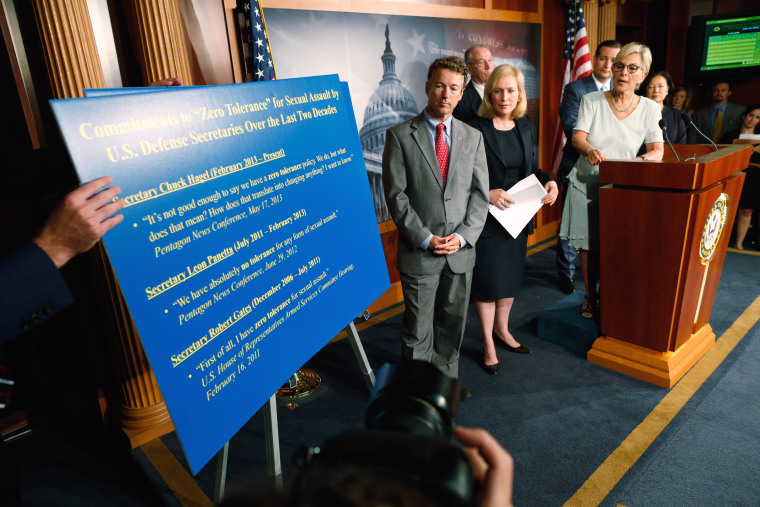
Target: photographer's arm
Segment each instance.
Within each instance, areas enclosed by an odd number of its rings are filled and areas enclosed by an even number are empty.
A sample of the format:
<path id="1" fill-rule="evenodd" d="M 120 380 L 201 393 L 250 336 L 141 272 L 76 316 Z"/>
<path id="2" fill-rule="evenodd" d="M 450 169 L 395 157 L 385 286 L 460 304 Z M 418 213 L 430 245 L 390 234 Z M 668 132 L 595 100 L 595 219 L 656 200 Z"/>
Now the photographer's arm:
<path id="1" fill-rule="evenodd" d="M 495 439 L 490 433 L 483 429 L 455 427 L 453 432 L 454 436 L 463 446 L 473 468 L 476 480 L 480 486 L 478 502 L 479 507 L 511 507 L 513 482 L 514 464 L 512 457 Z"/>

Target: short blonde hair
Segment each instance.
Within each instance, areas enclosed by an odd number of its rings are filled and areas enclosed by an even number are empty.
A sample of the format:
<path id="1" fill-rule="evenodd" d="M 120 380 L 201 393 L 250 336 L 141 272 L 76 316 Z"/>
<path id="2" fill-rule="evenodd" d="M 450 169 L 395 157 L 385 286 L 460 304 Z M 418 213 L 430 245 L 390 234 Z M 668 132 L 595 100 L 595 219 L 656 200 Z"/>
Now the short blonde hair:
<path id="1" fill-rule="evenodd" d="M 646 45 L 636 42 L 631 42 L 622 47 L 615 59 L 616 62 L 630 55 L 635 54 L 639 55 L 642 63 L 641 67 L 644 74 L 648 74 L 652 63 L 652 54 L 650 50 Z M 636 90 L 638 90 L 641 83 L 636 85 Z"/>
<path id="2" fill-rule="evenodd" d="M 523 73 L 518 68 L 508 64 L 502 64 L 495 68 L 491 74 L 485 85 L 483 100 L 477 112 L 478 116 L 485 118 L 495 118 L 495 113 L 491 101 L 491 94 L 495 87 L 497 81 L 506 76 L 514 76 L 517 82 L 519 101 L 512 113 L 512 119 L 523 117 L 527 110 L 527 95 L 525 89 L 525 82 Z"/>

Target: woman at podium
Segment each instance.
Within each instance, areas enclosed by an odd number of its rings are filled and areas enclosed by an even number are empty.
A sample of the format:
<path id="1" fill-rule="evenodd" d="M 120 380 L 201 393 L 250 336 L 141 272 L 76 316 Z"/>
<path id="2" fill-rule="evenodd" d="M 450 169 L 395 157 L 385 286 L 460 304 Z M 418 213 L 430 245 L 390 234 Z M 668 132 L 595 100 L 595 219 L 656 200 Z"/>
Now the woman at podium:
<path id="1" fill-rule="evenodd" d="M 572 138 L 572 145 L 581 155 L 568 176 L 568 189 L 561 222 L 560 237 L 568 240 L 569 244 L 578 250 L 586 291 L 586 297 L 580 309 L 581 317 L 593 319 L 598 309 L 597 281 L 599 274 L 599 202 L 598 198 L 599 164 L 607 159 L 655 161 L 661 160 L 663 155 L 663 136 L 658 124 L 661 117 L 659 105 L 650 99 L 634 94 L 648 74 L 652 59 L 649 47 L 634 42 L 624 46 L 618 54 L 612 67 L 614 88 L 610 91 L 589 93 L 582 98 L 577 122 Z M 646 152 L 637 157 L 637 153 L 643 142 L 646 146 Z"/>
<path id="2" fill-rule="evenodd" d="M 485 85 L 483 101 L 478 111 L 479 116 L 468 123 L 483 134 L 489 174 L 489 203 L 501 209 L 507 209 L 514 200 L 506 190 L 533 173 L 548 192 L 541 200 L 546 204 L 553 204 L 558 194 L 558 187 L 549 174 L 537 168 L 536 126 L 522 117 L 528 108 L 523 75 L 520 70 L 509 65 L 499 65 L 492 73 Z M 476 262 L 473 274 L 472 292 L 484 337 L 484 352 L 483 367 L 491 376 L 499 372 L 499 365 L 494 345 L 493 333 L 504 347 L 511 352 L 525 354 L 531 351 L 515 340 L 508 330 L 508 319 L 515 298 L 520 292 L 527 248 L 527 237 L 533 230 L 530 222 L 515 239 L 489 213 L 483 230 L 476 244 Z"/>
<path id="3" fill-rule="evenodd" d="M 736 238 L 735 249 L 743 250 L 743 243 L 749 228 L 753 210 L 760 208 L 760 167 L 752 165 L 745 170 L 746 176 L 738 206 L 739 210 L 736 221 Z M 747 134 L 756 135 L 760 134 L 760 104 L 755 104 L 746 108 L 741 116 L 742 126 L 738 129 L 724 134 L 719 141 L 722 144 L 728 144 L 739 138 L 741 134 Z M 755 145 L 750 160 L 752 164 L 760 164 L 760 145 Z"/>

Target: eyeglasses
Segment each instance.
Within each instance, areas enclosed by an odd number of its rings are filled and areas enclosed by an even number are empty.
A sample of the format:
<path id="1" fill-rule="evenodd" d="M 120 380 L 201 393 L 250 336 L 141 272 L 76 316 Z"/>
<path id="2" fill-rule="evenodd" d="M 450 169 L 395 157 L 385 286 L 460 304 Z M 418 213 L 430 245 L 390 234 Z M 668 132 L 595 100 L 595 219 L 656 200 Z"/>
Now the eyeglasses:
<path id="1" fill-rule="evenodd" d="M 486 59 L 481 59 L 475 60 L 472 62 L 475 66 L 480 67 L 484 66 L 486 63 L 486 62 L 490 63 L 494 63 L 493 62 L 492 58 L 488 58 Z"/>
<path id="2" fill-rule="evenodd" d="M 641 68 L 640 66 L 633 64 L 625 65 L 621 63 L 615 63 L 612 67 L 613 71 L 620 72 L 625 68 L 627 68 L 627 69 L 630 74 L 634 74 L 640 70 Z"/>
<path id="3" fill-rule="evenodd" d="M 647 86 L 647 90 L 663 90 L 667 89 L 667 85 L 651 85 L 651 84 Z M 630 73 L 630 68 L 629 71 Z"/>

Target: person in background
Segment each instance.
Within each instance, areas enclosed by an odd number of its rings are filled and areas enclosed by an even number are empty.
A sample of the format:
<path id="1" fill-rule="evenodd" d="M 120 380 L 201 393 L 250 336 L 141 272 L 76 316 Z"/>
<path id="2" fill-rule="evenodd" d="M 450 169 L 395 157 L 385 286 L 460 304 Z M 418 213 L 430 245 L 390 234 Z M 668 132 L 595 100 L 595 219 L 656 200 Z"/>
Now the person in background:
<path id="1" fill-rule="evenodd" d="M 743 244 L 748 231 L 752 215 L 755 209 L 760 208 L 760 167 L 750 166 L 745 169 L 746 176 L 738 205 L 738 212 L 736 220 L 736 241 L 734 245 L 736 249 L 743 250 Z M 734 139 L 738 139 L 741 134 L 760 134 L 760 104 L 753 104 L 746 108 L 741 116 L 741 127 L 722 136 L 719 141 L 722 145 L 732 143 Z M 753 152 L 750 158 L 750 163 L 760 164 L 760 143 L 754 145 Z"/>
<path id="2" fill-rule="evenodd" d="M 622 159 L 661 160 L 663 155 L 663 137 L 658 124 L 661 116 L 659 107 L 654 101 L 634 94 L 648 74 L 652 60 L 651 51 L 645 45 L 634 42 L 624 46 L 617 55 L 613 68 L 613 87 L 610 91 L 589 93 L 582 98 L 576 126 L 572 138 L 572 144 L 581 155 L 568 176 L 569 185 L 561 223 L 560 237 L 567 239 L 572 247 L 578 248 L 586 289 L 586 297 L 580 309 L 581 317 L 592 319 L 597 312 L 597 284 L 599 272 L 599 164 L 608 159 Z M 646 143 L 647 152 L 637 157 L 637 152 L 642 143 Z"/>
<path id="3" fill-rule="evenodd" d="M 660 71 L 649 76 L 645 88 L 646 97 L 657 103 L 661 109 L 662 119 L 667 122 L 667 132 L 669 140 L 673 144 L 682 144 L 686 142 L 686 126 L 681 118 L 682 112 L 665 105 L 665 100 L 669 93 L 674 86 L 672 79 L 668 72 L 664 71 Z"/>
<path id="4" fill-rule="evenodd" d="M 741 117 L 744 107 L 736 104 L 729 103 L 728 99 L 732 93 L 732 84 L 725 80 L 719 80 L 713 84 L 711 95 L 712 104 L 695 112 L 692 116 L 694 125 L 703 133 L 712 138 L 713 142 L 718 142 L 722 135 L 740 127 Z M 693 144 L 697 143 L 700 137 L 693 127 L 688 133 L 688 143 Z"/>
<path id="5" fill-rule="evenodd" d="M 666 105 L 691 115 L 695 112 L 691 106 L 692 98 L 692 89 L 688 85 L 682 84 L 672 89 L 671 92 L 665 102 Z"/>
<path id="6" fill-rule="evenodd" d="M 29 243 L 0 260 L 0 342 L 10 339 L 54 315 L 73 302 L 65 281 L 57 271 L 73 257 L 90 249 L 107 232 L 123 221 L 123 215 L 117 213 L 124 205 L 124 201 L 116 198 L 120 191 L 119 187 L 111 186 L 112 178 L 105 176 L 89 182 L 68 194 L 50 216 L 39 235 Z"/>
<path id="7" fill-rule="evenodd" d="M 470 79 L 464 90 L 462 98 L 454 109 L 453 116 L 461 121 L 466 122 L 477 117 L 477 112 L 483 99 L 484 87 L 487 80 L 491 74 L 494 68 L 492 55 L 489 47 L 484 44 L 475 44 L 465 51 L 465 63 Z"/>
<path id="8" fill-rule="evenodd" d="M 560 121 L 567 140 L 563 150 L 563 155 L 558 172 L 558 181 L 563 185 L 563 194 L 562 201 L 564 206 L 568 184 L 567 176 L 580 156 L 573 146 L 571 140 L 577 120 L 580 103 L 583 96 L 591 92 L 611 90 L 612 84 L 612 65 L 621 47 L 619 42 L 611 40 L 601 42 L 597 47 L 592 62 L 592 75 L 569 83 L 565 86 L 559 111 Z M 576 252 L 565 239 L 559 238 L 556 249 L 556 262 L 559 285 L 562 291 L 571 295 L 575 290 L 574 280 Z"/>
<path id="9" fill-rule="evenodd" d="M 43 322 L 73 302 L 70 292 L 58 270 L 73 257 L 90 249 L 110 230 L 123 220 L 123 215 L 116 213 L 125 206 L 122 200 L 116 199 L 121 190 L 116 186 L 108 187 L 114 181 L 110 176 L 104 176 L 83 185 L 67 194 L 48 218 L 41 232 L 30 242 L 0 259 L 0 342 L 8 340 Z M 11 179 L 16 172 L 38 171 L 42 179 L 39 185 L 47 185 L 48 176 L 59 176 L 62 166 L 73 171 L 73 166 L 63 147 L 51 147 L 18 154 L 6 161 Z M 183 78 L 171 77 L 152 82 L 148 86 L 155 87 L 182 86 Z M 24 191 L 21 181 L 10 179 L 12 183 L 0 191 L 3 196 L 7 190 L 9 197 Z M 45 187 L 46 192 L 55 190 Z"/>
<path id="10" fill-rule="evenodd" d="M 522 71 L 510 65 L 500 65 L 492 73 L 485 86 L 484 100 L 478 111 L 479 117 L 468 123 L 483 134 L 489 175 L 489 203 L 503 211 L 516 201 L 506 190 L 531 174 L 535 175 L 548 192 L 541 200 L 545 204 L 552 205 L 558 196 L 557 184 L 548 173 L 538 169 L 536 125 L 523 118 L 527 108 L 527 98 Z M 500 368 L 494 345 L 494 334 L 508 351 L 516 353 L 530 353 L 529 349 L 517 342 L 508 329 L 509 315 L 515 299 L 521 289 L 527 246 L 527 237 L 532 231 L 532 221 L 514 239 L 489 212 L 482 234 L 477 243 L 472 293 L 483 334 L 484 356 L 482 365 L 489 374 L 496 375 Z"/>

